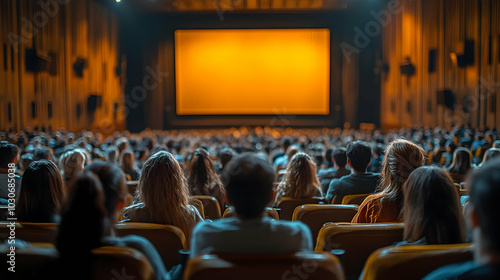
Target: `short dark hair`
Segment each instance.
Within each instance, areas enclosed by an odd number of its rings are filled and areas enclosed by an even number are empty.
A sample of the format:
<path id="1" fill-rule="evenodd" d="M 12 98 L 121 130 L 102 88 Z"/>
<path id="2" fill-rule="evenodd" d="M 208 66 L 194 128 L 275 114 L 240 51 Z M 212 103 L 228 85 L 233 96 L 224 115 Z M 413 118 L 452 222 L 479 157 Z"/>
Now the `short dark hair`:
<path id="1" fill-rule="evenodd" d="M 42 147 L 34 150 L 33 155 L 33 161 L 44 160 L 51 160 L 52 156 L 52 155 L 51 151 L 48 148 Z"/>
<path id="2" fill-rule="evenodd" d="M 482 237 L 484 239 L 486 245 L 497 253 L 500 253 L 500 224 L 500 217 L 494 209 L 496 209 L 498 204 L 498 197 L 500 197 L 500 158 L 496 158 L 489 161 L 473 172 L 470 182 L 469 192 L 470 196 L 470 201 L 475 208 L 480 227 L 483 234 Z"/>
<path id="3" fill-rule="evenodd" d="M 337 165 L 340 167 L 345 167 L 345 166 L 347 163 L 347 151 L 345 148 L 341 147 L 342 148 L 338 148 L 333 151 L 332 157 Z"/>
<path id="4" fill-rule="evenodd" d="M 13 144 L 11 144 L 5 141 L 1 141 L 0 144 L 0 168 L 9 168 L 9 164 L 18 156 L 19 150 L 17 146 Z"/>
<path id="5" fill-rule="evenodd" d="M 236 213 L 246 219 L 252 219 L 260 216 L 271 199 L 272 190 L 275 179 L 275 172 L 273 167 L 266 161 L 250 153 L 245 153 L 239 157 L 232 159 L 224 169 L 222 176 L 222 180 L 226 190 L 228 199 L 235 209 Z"/>
<path id="6" fill-rule="evenodd" d="M 365 172 L 371 160 L 371 156 L 372 154 L 370 146 L 366 142 L 360 141 L 356 141 L 349 144 L 347 148 L 347 158 L 350 160 L 352 168 L 356 171 L 361 172 Z"/>

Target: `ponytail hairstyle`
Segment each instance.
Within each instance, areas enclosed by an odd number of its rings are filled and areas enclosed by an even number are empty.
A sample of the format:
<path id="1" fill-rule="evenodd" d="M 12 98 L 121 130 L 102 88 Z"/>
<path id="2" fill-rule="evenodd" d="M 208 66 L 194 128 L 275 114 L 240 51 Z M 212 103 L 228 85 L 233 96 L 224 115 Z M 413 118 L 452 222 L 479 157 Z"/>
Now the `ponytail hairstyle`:
<path id="1" fill-rule="evenodd" d="M 78 256 L 78 254 L 90 254 L 90 250 L 102 246 L 102 238 L 112 233 L 112 226 L 116 220 L 117 216 L 117 206 L 120 201 L 125 199 L 127 193 L 125 180 L 125 176 L 121 169 L 115 165 L 109 162 L 95 161 L 85 168 L 84 172 L 75 182 L 71 190 L 69 197 L 62 215 L 57 238 L 57 247 L 62 256 L 67 255 Z"/>

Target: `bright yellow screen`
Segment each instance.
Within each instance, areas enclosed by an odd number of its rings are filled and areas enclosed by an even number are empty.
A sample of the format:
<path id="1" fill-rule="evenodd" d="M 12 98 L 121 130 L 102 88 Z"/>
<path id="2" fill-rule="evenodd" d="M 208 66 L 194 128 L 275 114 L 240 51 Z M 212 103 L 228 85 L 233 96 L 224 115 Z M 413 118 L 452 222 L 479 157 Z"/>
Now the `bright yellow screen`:
<path id="1" fill-rule="evenodd" d="M 284 114 L 299 115 L 303 114 L 324 115 L 329 114 L 330 40 L 330 33 L 328 29 L 238 29 L 220 30 L 175 30 L 176 99 L 177 115 L 183 115 L 276 114 Z"/>

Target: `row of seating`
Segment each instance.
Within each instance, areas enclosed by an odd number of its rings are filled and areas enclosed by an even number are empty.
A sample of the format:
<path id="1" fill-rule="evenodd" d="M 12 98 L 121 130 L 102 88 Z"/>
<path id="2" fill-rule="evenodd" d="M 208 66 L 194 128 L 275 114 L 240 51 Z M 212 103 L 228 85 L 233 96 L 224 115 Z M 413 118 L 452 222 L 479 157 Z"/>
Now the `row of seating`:
<path id="1" fill-rule="evenodd" d="M 301 253 L 278 255 L 219 255 L 211 254 L 198 256 L 188 261 L 184 276 L 184 280 L 213 279 L 227 280 L 236 278 L 242 280 L 259 278 L 263 280 L 272 279 L 329 279 L 333 280 L 345 278 L 340 259 L 328 252 L 315 253 Z M 420 279 L 428 273 L 441 266 L 452 263 L 467 261 L 472 259 L 472 244 L 457 244 L 452 245 L 389 246 L 378 250 L 371 254 L 366 263 L 360 279 L 366 280 L 389 279 Z M 132 248 L 116 247 L 102 247 L 92 251 L 95 260 L 90 268 L 84 268 L 92 274 L 93 279 L 116 279 L 121 276 L 131 277 L 138 280 L 146 280 L 155 279 L 155 275 L 149 263 L 141 253 Z M 9 266 L 8 260 L 9 246 L 0 244 L 1 279 L 12 280 L 36 279 L 42 267 L 48 271 L 56 273 L 62 269 L 56 261 L 58 255 L 57 250 L 50 244 L 34 242 L 33 246 L 22 247 L 16 248 L 16 273 L 12 273 L 7 270 Z M 347 279 L 351 278 L 346 273 Z"/>
<path id="2" fill-rule="evenodd" d="M 342 256 L 342 264 L 347 278 L 358 278 L 370 254 L 380 248 L 389 246 L 403 239 L 403 224 L 398 223 L 376 224 L 326 223 L 319 231 L 315 249 L 316 255 L 333 250 L 341 249 L 345 252 Z M 114 226 L 118 236 L 124 236 L 132 234 L 143 236 L 152 242 L 161 256 L 167 268 L 171 268 L 179 262 L 179 250 L 187 249 L 186 240 L 182 231 L 174 226 L 145 223 L 120 223 Z M 44 242 L 53 243 L 57 224 L 46 224 L 16 223 L 16 238 L 32 242 Z M 0 235 L 8 235 L 8 229 L 5 223 L 0 223 Z M 306 205 L 302 207 L 313 206 L 317 207 L 322 205 Z"/>

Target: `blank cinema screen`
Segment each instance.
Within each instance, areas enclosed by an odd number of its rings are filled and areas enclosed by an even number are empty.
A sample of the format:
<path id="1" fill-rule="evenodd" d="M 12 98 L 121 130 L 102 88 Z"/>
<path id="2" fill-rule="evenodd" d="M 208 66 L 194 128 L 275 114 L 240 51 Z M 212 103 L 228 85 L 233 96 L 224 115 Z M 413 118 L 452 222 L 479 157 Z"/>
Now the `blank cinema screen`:
<path id="1" fill-rule="evenodd" d="M 176 106 L 177 115 L 274 115 L 279 114 L 302 115 L 325 115 L 329 114 L 330 38 L 329 29 L 237 29 L 219 30 L 175 30 Z"/>

